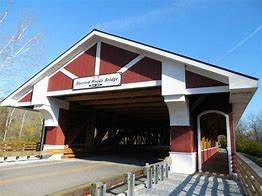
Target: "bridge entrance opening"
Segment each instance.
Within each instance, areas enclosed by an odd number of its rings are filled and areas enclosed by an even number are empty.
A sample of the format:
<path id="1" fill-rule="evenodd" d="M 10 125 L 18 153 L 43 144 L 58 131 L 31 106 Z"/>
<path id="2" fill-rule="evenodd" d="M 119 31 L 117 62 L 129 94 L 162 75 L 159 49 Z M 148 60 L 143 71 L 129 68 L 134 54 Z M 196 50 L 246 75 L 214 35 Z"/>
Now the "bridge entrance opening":
<path id="1" fill-rule="evenodd" d="M 228 156 L 227 133 L 227 129 L 226 118 L 222 115 L 214 112 L 210 112 L 205 114 L 200 117 L 201 137 L 200 148 L 201 146 L 201 155 L 202 171 L 205 172 L 224 174 L 229 174 L 228 160 Z"/>
<path id="2" fill-rule="evenodd" d="M 137 89 L 85 94 L 83 95 L 74 95 L 57 97 L 70 102 L 70 109 L 67 114 L 67 119 L 64 130 L 65 139 L 65 143 L 73 152 L 63 156 L 66 158 L 77 156 L 85 156 L 103 154 L 116 154 L 134 156 L 138 159 L 149 159 L 144 162 L 153 162 L 157 159 L 162 159 L 168 156 L 170 139 L 169 132 L 169 115 L 167 107 L 161 94 L 161 88 L 146 88 L 142 89 Z"/>

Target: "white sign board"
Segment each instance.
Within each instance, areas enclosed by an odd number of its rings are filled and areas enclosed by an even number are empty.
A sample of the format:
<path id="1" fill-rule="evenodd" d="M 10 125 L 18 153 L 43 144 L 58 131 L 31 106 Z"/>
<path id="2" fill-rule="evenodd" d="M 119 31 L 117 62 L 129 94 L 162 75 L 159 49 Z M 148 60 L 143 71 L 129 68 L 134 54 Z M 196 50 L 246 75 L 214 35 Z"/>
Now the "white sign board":
<path id="1" fill-rule="evenodd" d="M 117 86 L 121 85 L 121 74 L 119 73 L 114 73 L 112 74 L 100 75 L 88 77 L 78 78 L 74 79 L 73 84 L 73 89 L 75 90 L 84 89 L 95 88 L 113 86 Z"/>

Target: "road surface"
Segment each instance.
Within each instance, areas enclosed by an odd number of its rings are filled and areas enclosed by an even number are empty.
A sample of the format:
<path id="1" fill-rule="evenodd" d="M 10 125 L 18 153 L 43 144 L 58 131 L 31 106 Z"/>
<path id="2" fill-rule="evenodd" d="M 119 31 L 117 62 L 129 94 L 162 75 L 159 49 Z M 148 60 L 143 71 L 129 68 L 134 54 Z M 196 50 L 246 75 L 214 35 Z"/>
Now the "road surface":
<path id="1" fill-rule="evenodd" d="M 44 195 L 85 183 L 94 182 L 115 175 L 121 174 L 140 167 L 137 165 L 133 165 L 129 163 L 121 163 L 121 157 L 115 156 L 112 162 L 112 157 L 108 158 L 98 157 L 100 158 L 92 158 L 87 160 L 81 159 L 60 160 L 54 161 L 41 160 L 33 163 L 13 163 L 3 166 L 0 165 L 0 196 L 13 196 L 20 195 L 18 196 L 37 195 Z"/>

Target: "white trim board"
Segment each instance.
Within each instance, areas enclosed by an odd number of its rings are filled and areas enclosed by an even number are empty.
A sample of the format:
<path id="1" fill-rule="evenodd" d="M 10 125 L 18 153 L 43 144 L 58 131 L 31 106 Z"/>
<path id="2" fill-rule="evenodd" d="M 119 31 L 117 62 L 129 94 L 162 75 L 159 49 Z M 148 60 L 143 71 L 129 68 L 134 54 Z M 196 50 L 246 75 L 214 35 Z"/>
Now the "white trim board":
<path id="1" fill-rule="evenodd" d="M 217 93 L 226 92 L 230 92 L 229 87 L 227 86 L 215 86 L 213 87 L 208 87 L 192 88 L 187 88 L 186 91 L 186 95 L 197 94 L 202 94 Z"/>
<path id="2" fill-rule="evenodd" d="M 72 90 L 72 89 L 56 91 L 51 91 L 47 92 L 47 96 L 51 97 L 52 96 L 58 96 L 67 95 L 80 94 L 97 92 L 106 91 L 120 90 L 136 88 L 152 87 L 156 86 L 160 86 L 161 84 L 161 80 L 155 80 L 153 81 L 139 82 L 123 84 L 120 86 L 109 87 L 99 88 L 90 89 L 78 90 Z"/>
<path id="3" fill-rule="evenodd" d="M 63 68 L 61 68 L 60 71 L 62 73 L 68 77 L 72 79 L 79 78 L 77 76 Z"/>
<path id="4" fill-rule="evenodd" d="M 27 106 L 31 106 L 31 102 L 19 102 L 15 103 L 9 106 L 22 107 Z"/>
<path id="5" fill-rule="evenodd" d="M 142 55 L 140 55 L 138 56 L 132 60 L 119 70 L 117 72 L 125 73 L 123 72 L 125 72 L 134 65 L 144 58 L 144 56 Z"/>
<path id="6" fill-rule="evenodd" d="M 99 42 L 101 41 L 97 42 L 96 54 L 95 63 L 95 71 L 94 75 L 99 75 L 100 71 L 100 62 L 101 48 L 101 42 Z"/>

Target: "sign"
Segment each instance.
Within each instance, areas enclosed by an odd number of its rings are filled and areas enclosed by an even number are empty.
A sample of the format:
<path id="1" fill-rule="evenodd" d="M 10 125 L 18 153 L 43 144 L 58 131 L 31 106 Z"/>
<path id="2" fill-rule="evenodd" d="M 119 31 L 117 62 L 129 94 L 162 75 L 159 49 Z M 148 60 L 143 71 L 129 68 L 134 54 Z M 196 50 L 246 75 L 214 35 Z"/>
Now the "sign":
<path id="1" fill-rule="evenodd" d="M 100 75 L 88 77 L 78 78 L 74 79 L 73 84 L 73 89 L 76 90 L 93 88 L 106 87 L 113 86 L 117 86 L 121 85 L 121 74 L 119 73 L 114 73 L 112 74 Z"/>

